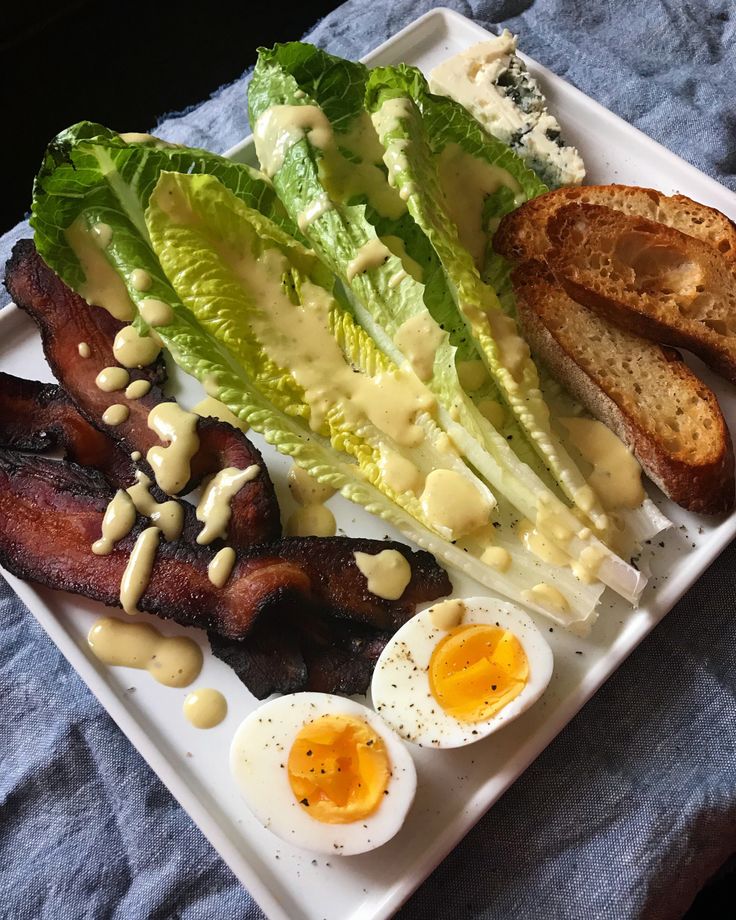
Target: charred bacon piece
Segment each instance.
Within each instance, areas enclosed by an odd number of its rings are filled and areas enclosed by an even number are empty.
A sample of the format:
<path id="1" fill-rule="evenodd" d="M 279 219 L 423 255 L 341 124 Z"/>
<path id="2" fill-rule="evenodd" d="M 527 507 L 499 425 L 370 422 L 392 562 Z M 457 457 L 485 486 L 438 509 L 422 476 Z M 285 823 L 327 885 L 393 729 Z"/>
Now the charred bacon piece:
<path id="1" fill-rule="evenodd" d="M 306 690 L 347 695 L 366 693 L 377 660 L 391 633 L 371 630 L 345 621 L 338 621 L 304 603 L 299 609 L 279 611 L 260 620 L 249 635 L 242 641 L 229 640 L 210 632 L 209 637 L 213 654 L 228 664 L 256 698 L 262 699 L 274 693 L 289 693 Z"/>
<path id="2" fill-rule="evenodd" d="M 248 637 L 240 641 L 225 638 L 212 631 L 207 632 L 213 654 L 230 666 L 239 678 L 256 698 L 263 699 L 273 693 L 290 693 L 305 689 L 307 684 L 308 674 L 298 635 L 292 630 L 277 610 L 265 617 L 256 624 Z"/>
<path id="3" fill-rule="evenodd" d="M 0 446 L 38 453 L 61 447 L 69 459 L 84 466 L 90 466 L 101 471 L 112 485 L 128 486 L 133 482 L 135 466 L 130 458 L 109 438 L 88 423 L 62 389 L 57 385 L 22 379 L 0 371 Z"/>
<path id="4" fill-rule="evenodd" d="M 134 484 L 136 469 L 140 469 L 151 479 L 150 495 L 159 505 L 170 499 L 155 483 L 153 471 L 143 459 L 135 464 L 116 442 L 89 424 L 58 385 L 25 380 L 0 371 L 0 448 L 10 448 L 38 453 L 54 448 L 63 448 L 67 459 L 100 470 L 112 487 L 125 489 Z M 180 539 L 194 544 L 202 526 L 197 519 L 194 507 L 186 501 L 180 501 L 183 511 L 183 526 Z M 220 549 L 226 542 L 218 538 L 210 544 L 212 549 Z"/>
<path id="5" fill-rule="evenodd" d="M 16 304 L 33 318 L 40 330 L 45 356 L 55 376 L 83 416 L 94 426 L 122 445 L 125 452 L 138 450 L 145 456 L 149 448 L 160 443 L 157 435 L 148 426 L 148 414 L 154 406 L 168 399 L 161 390 L 166 374 L 162 360 L 146 368 L 130 370 L 131 380 L 146 379 L 153 385 L 150 392 L 140 399 L 130 400 L 121 392 L 105 393 L 96 386 L 96 377 L 103 368 L 117 365 L 112 348 L 115 335 L 123 325 L 101 308 L 92 307 L 65 285 L 43 261 L 30 239 L 17 242 L 6 266 L 6 285 Z M 200 447 L 191 464 L 192 477 L 182 490 L 182 495 L 197 486 L 203 477 L 228 466 L 243 469 L 256 463 L 261 469 L 259 476 L 244 485 L 231 502 L 232 514 L 229 527 L 229 542 L 237 547 L 276 540 L 281 532 L 279 509 L 272 483 L 260 453 L 242 433 L 228 424 L 212 419 L 201 419 L 197 425 Z M 102 421 L 103 412 L 113 403 L 124 404 L 129 410 L 128 420 L 117 426 L 106 426 Z M 91 351 L 90 358 L 80 359 L 78 349 L 79 342 L 87 342 Z"/>
<path id="6" fill-rule="evenodd" d="M 160 543 L 148 585 L 140 601 L 140 609 L 187 624 L 213 630 L 228 638 L 243 639 L 264 612 L 303 605 L 319 606 L 342 617 L 380 628 L 396 628 L 412 614 L 414 604 L 449 593 L 449 579 L 430 554 L 383 542 L 345 538 L 293 538 L 242 550 L 225 588 L 217 589 L 209 581 L 207 567 L 213 555 L 212 549 L 181 541 Z M 89 547 L 100 536 L 102 518 L 113 491 L 101 473 L 66 461 L 57 461 L 0 450 L 0 564 L 20 577 L 88 597 L 111 606 L 119 606 L 119 586 L 136 538 L 145 525 L 141 523 L 106 556 L 95 556 Z M 380 552 L 389 544 L 404 554 L 412 569 L 412 579 L 400 601 L 388 602 L 360 589 L 360 579 L 365 580 L 353 562 L 353 550 Z M 356 595 L 354 604 L 341 581 L 353 583 Z M 326 568 L 338 577 L 323 577 Z"/>

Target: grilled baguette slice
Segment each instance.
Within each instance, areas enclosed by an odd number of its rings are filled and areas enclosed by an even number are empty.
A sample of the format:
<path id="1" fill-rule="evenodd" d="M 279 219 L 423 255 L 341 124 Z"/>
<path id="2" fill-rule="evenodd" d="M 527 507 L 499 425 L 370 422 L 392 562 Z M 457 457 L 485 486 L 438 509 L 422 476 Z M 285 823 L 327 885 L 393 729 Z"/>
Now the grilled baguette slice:
<path id="1" fill-rule="evenodd" d="M 630 448 L 647 474 L 671 499 L 694 513 L 715 514 L 730 509 L 734 501 L 734 458 L 730 436 L 714 393 L 692 373 L 674 350 L 663 348 L 614 325 L 572 300 L 559 286 L 543 262 L 526 262 L 515 269 L 512 275 L 519 316 L 533 351 L 545 361 L 553 373 L 594 416 L 605 423 Z"/>
<path id="2" fill-rule="evenodd" d="M 692 200 L 682 195 L 666 196 L 656 190 L 612 184 L 612 185 L 563 188 L 538 197 L 529 201 L 503 219 L 494 237 L 493 244 L 495 250 L 514 263 L 543 258 L 549 245 L 546 232 L 547 219 L 561 207 L 574 203 L 603 205 L 631 216 L 640 216 L 660 223 L 702 240 L 718 250 L 724 258 L 736 261 L 736 226 L 720 212 Z"/>
<path id="3" fill-rule="evenodd" d="M 708 243 L 646 218 L 630 216 L 604 206 L 585 204 L 570 204 L 556 210 L 547 220 L 546 231 L 550 246 L 544 255 L 558 282 L 573 299 L 629 330 L 657 342 L 687 348 L 732 382 L 736 382 L 736 266 Z"/>

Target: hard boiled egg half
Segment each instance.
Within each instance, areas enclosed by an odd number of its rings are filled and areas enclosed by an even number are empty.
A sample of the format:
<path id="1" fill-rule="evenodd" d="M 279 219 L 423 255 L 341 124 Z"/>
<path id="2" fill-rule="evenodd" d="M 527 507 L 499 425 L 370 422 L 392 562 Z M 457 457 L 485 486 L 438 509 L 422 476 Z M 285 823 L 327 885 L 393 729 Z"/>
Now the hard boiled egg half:
<path id="1" fill-rule="evenodd" d="M 497 730 L 535 703 L 548 686 L 553 671 L 553 656 L 549 646 L 529 616 L 512 604 L 487 597 L 476 597 L 460 600 L 445 600 L 419 613 L 401 627 L 388 642 L 376 665 L 371 687 L 373 704 L 380 716 L 403 738 L 421 746 L 451 748 L 475 742 Z"/>
<path id="2" fill-rule="evenodd" d="M 305 692 L 284 696 L 260 706 L 243 721 L 233 739 L 230 755 L 230 769 L 250 810 L 263 825 L 284 840 L 309 850 L 334 855 L 349 855 L 370 851 L 391 839 L 401 827 L 416 793 L 416 771 L 408 748 L 374 712 L 359 703 L 328 694 Z"/>

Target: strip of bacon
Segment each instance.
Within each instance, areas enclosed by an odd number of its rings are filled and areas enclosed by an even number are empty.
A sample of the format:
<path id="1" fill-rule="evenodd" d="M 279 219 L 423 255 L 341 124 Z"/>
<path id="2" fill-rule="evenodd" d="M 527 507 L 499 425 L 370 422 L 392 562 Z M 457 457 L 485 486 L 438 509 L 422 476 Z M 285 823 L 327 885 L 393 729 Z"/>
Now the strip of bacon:
<path id="1" fill-rule="evenodd" d="M 148 426 L 148 414 L 154 406 L 166 400 L 161 387 L 165 379 L 165 369 L 162 361 L 140 370 L 130 370 L 131 379 L 147 379 L 153 386 L 146 396 L 133 400 L 118 391 L 112 396 L 96 387 L 95 378 L 104 367 L 118 366 L 112 350 L 113 339 L 123 325 L 101 308 L 91 307 L 63 283 L 42 260 L 30 239 L 17 242 L 6 266 L 6 285 L 16 304 L 33 318 L 40 330 L 45 355 L 52 371 L 83 416 L 95 427 L 120 443 L 126 453 L 137 450 L 145 456 L 149 448 L 160 444 L 158 437 Z M 260 466 L 260 474 L 242 487 L 231 502 L 232 515 L 229 526 L 229 542 L 237 547 L 276 540 L 281 534 L 280 514 L 272 482 L 259 452 L 243 434 L 228 424 L 212 419 L 200 419 L 197 430 L 201 446 L 191 463 L 192 477 L 179 494 L 184 494 L 197 486 L 204 477 L 226 467 L 244 469 L 254 464 Z M 128 419 L 118 426 L 107 426 L 102 421 L 102 415 L 112 402 L 128 406 Z M 80 359 L 77 348 L 80 342 L 88 343 L 91 353 L 89 358 Z"/>
<path id="2" fill-rule="evenodd" d="M 91 466 L 103 472 L 110 483 L 123 487 L 133 483 L 135 466 L 130 458 L 108 437 L 88 423 L 79 413 L 65 392 L 57 385 L 22 379 L 0 371 L 0 446 L 39 453 L 56 448 L 63 449 L 67 458 L 84 466 Z"/>
<path id="3" fill-rule="evenodd" d="M 390 632 L 381 632 L 332 619 L 302 605 L 261 619 L 244 641 L 227 640 L 211 632 L 209 638 L 213 653 L 231 667 L 256 698 L 262 699 L 274 693 L 289 693 L 306 690 L 347 695 L 366 693 L 377 660 L 390 636 Z"/>
<path id="4" fill-rule="evenodd" d="M 265 611 L 320 607 L 336 615 L 380 630 L 394 630 L 411 616 L 417 604 L 450 593 L 449 578 L 428 552 L 413 552 L 401 544 L 339 537 L 335 538 L 287 538 L 271 544 L 250 547 L 240 553 L 225 588 L 217 589 L 209 582 L 207 567 L 213 556 L 213 549 L 184 542 L 161 542 L 153 564 L 151 577 L 138 608 L 187 625 L 210 629 L 227 638 L 243 639 Z M 101 473 L 66 461 L 57 461 L 0 450 L 0 564 L 17 576 L 94 599 L 111 606 L 120 606 L 119 588 L 135 539 L 143 528 L 141 523 L 106 556 L 95 556 L 89 549 L 100 534 L 102 518 L 113 491 Z M 399 601 L 388 601 L 371 594 L 354 560 L 354 551 L 377 552 L 392 547 L 403 554 L 411 566 L 412 578 Z"/>
<path id="5" fill-rule="evenodd" d="M 0 447 L 39 453 L 56 448 L 63 450 L 67 459 L 100 470 L 112 487 L 124 489 L 136 483 L 135 471 L 138 467 L 151 479 L 150 494 L 158 504 L 170 499 L 153 481 L 153 472 L 144 460 L 135 464 L 116 442 L 88 423 L 59 385 L 26 380 L 0 371 Z M 183 511 L 183 526 L 180 539 L 194 544 L 202 525 L 197 519 L 194 507 L 188 502 L 180 501 Z M 214 550 L 226 545 L 223 540 L 218 539 L 210 545 Z"/>

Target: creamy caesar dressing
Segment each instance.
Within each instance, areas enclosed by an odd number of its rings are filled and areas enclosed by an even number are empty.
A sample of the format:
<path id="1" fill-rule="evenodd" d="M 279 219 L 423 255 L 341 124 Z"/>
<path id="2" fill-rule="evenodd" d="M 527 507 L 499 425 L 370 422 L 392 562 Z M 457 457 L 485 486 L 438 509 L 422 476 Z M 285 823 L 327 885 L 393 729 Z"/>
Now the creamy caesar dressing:
<path id="1" fill-rule="evenodd" d="M 381 266 L 391 257 L 392 253 L 381 239 L 377 237 L 363 244 L 358 250 L 355 256 L 347 265 L 346 274 L 348 282 L 352 281 L 357 276 L 371 269 Z"/>
<path id="2" fill-rule="evenodd" d="M 152 286 L 153 280 L 149 272 L 143 269 L 135 269 L 131 272 L 130 279 L 130 283 L 135 291 L 142 292 L 148 291 Z"/>
<path id="3" fill-rule="evenodd" d="M 597 420 L 572 417 L 559 420 L 568 433 L 569 439 L 585 459 L 593 466 L 593 471 L 587 480 L 606 510 L 638 507 L 646 497 L 641 482 L 641 468 L 633 455 L 615 434 Z"/>
<path id="4" fill-rule="evenodd" d="M 584 583 L 589 584 L 596 580 L 600 566 L 606 555 L 604 548 L 593 545 L 584 548 L 580 553 L 578 558 L 572 562 L 571 568 L 574 574 Z"/>
<path id="5" fill-rule="evenodd" d="M 503 573 L 507 572 L 511 568 L 512 558 L 508 550 L 503 547 L 495 546 L 487 546 L 484 550 L 480 558 L 482 562 Z"/>
<path id="6" fill-rule="evenodd" d="M 359 430 L 366 418 L 401 446 L 416 446 L 424 439 L 424 432 L 416 423 L 417 416 L 435 407 L 434 398 L 416 378 L 399 370 L 380 373 L 373 377 L 355 370 L 342 351 L 330 328 L 331 295 L 322 288 L 304 280 L 299 288 L 303 303 L 294 305 L 279 282 L 288 268 L 288 261 L 278 249 L 269 248 L 257 259 L 247 258 L 236 261 L 233 267 L 246 284 L 254 301 L 261 309 L 253 314 L 251 327 L 271 359 L 281 367 L 288 368 L 293 378 L 304 392 L 304 398 L 310 409 L 310 427 L 316 431 L 323 430 L 328 414 L 339 405 L 341 418 L 355 430 Z"/>
<path id="7" fill-rule="evenodd" d="M 448 213 L 457 227 L 461 243 L 471 254 L 477 267 L 481 267 L 484 259 L 488 238 L 483 222 L 483 208 L 486 197 L 502 187 L 507 187 L 516 195 L 522 192 L 519 184 L 506 170 L 471 155 L 454 142 L 445 146 L 439 158 L 438 167 L 440 181 Z"/>
<path id="8" fill-rule="evenodd" d="M 543 561 L 553 565 L 564 566 L 571 562 L 570 557 L 552 540 L 544 533 L 539 531 L 529 520 L 523 519 L 517 524 L 516 533 L 525 548 Z"/>
<path id="9" fill-rule="evenodd" d="M 114 427 L 124 423 L 128 419 L 130 411 L 128 406 L 121 404 L 113 404 L 106 409 L 102 415 L 102 419 L 103 423 L 109 426 Z"/>
<path id="10" fill-rule="evenodd" d="M 558 544 L 568 546 L 574 535 L 569 526 L 570 518 L 565 506 L 553 499 L 552 494 L 543 494 L 537 499 L 535 526 L 540 530 L 550 534 Z"/>
<path id="11" fill-rule="evenodd" d="M 192 411 L 203 418 L 211 417 L 227 423 L 244 432 L 248 431 L 248 424 L 236 415 L 223 403 L 212 396 L 207 396 L 193 407 Z"/>
<path id="12" fill-rule="evenodd" d="M 457 626 L 462 622 L 466 609 L 466 605 L 462 600 L 456 599 L 448 599 L 432 606 L 429 611 L 429 619 L 432 625 L 439 629 L 447 631 Z"/>
<path id="13" fill-rule="evenodd" d="M 96 243 L 100 249 L 106 249 L 112 240 L 112 229 L 109 224 L 102 222 L 96 222 L 91 229 L 91 233 Z"/>
<path id="14" fill-rule="evenodd" d="M 78 289 L 79 294 L 90 304 L 102 307 L 119 321 L 129 321 L 134 315 L 135 309 L 124 283 L 104 254 L 101 244 L 103 238 L 90 229 L 83 215 L 79 215 L 65 232 L 65 237 L 81 266 L 85 279 Z"/>
<path id="15" fill-rule="evenodd" d="M 387 218 L 398 218 L 405 210 L 404 203 L 386 181 L 386 176 L 378 165 L 380 146 L 367 113 L 363 113 L 355 121 L 349 132 L 336 136 L 328 119 L 318 105 L 274 105 L 265 110 L 256 122 L 254 137 L 259 160 L 265 173 L 271 178 L 280 170 L 289 149 L 304 138 L 321 153 L 318 166 L 322 184 L 330 200 L 346 203 L 357 197 L 366 197 L 376 211 Z M 346 157 L 340 150 L 346 150 L 351 158 Z"/>
<path id="16" fill-rule="evenodd" d="M 115 337 L 113 344 L 113 353 L 117 361 L 122 365 L 128 368 L 139 368 L 149 365 L 155 361 L 161 350 L 161 344 L 149 335 L 141 335 L 133 326 L 129 325 L 119 330 Z"/>
<path id="17" fill-rule="evenodd" d="M 380 108 L 371 116 L 374 127 L 379 137 L 383 137 L 394 129 L 400 121 L 411 118 L 416 106 L 409 97 L 397 97 L 385 101 Z M 399 185 L 398 176 L 405 168 L 405 151 L 409 144 L 409 139 L 400 138 L 389 141 L 383 154 L 383 159 L 388 171 L 389 177 L 393 185 Z M 405 201 L 412 194 L 413 186 L 408 185 L 399 188 L 399 196 Z"/>
<path id="18" fill-rule="evenodd" d="M 153 470 L 159 487 L 168 494 L 173 495 L 181 491 L 191 479 L 191 460 L 199 449 L 199 438 L 197 433 L 198 415 L 182 409 L 176 402 L 162 402 L 149 411 L 148 425 L 167 446 L 155 446 L 150 448 L 146 457 Z"/>
<path id="19" fill-rule="evenodd" d="M 320 482 L 294 462 L 290 468 L 287 478 L 290 491 L 295 501 L 302 506 L 324 503 L 335 494 L 335 490 L 329 484 Z"/>
<path id="20" fill-rule="evenodd" d="M 187 694 L 183 704 L 183 712 L 186 718 L 196 729 L 210 729 L 220 724 L 226 717 L 228 708 L 226 699 L 218 690 L 211 688 L 198 688 Z"/>
<path id="21" fill-rule="evenodd" d="M 130 556 L 120 584 L 120 601 L 123 608 L 127 613 L 132 615 L 140 612 L 137 605 L 145 592 L 150 581 L 161 532 L 158 527 L 149 527 L 139 534 Z"/>
<path id="22" fill-rule="evenodd" d="M 164 144 L 167 143 L 160 140 L 160 139 L 148 133 L 132 132 L 119 133 L 120 139 L 127 143 L 149 143 Z"/>
<path id="23" fill-rule="evenodd" d="M 222 588 L 230 577 L 236 560 L 236 555 L 235 550 L 231 547 L 227 546 L 220 549 L 215 555 L 208 565 L 208 577 L 211 583 L 218 588 Z"/>
<path id="24" fill-rule="evenodd" d="M 301 212 L 297 215 L 297 223 L 300 229 L 304 234 L 311 223 L 329 211 L 333 209 L 333 205 L 329 198 L 326 194 L 321 194 Z"/>
<path id="25" fill-rule="evenodd" d="M 125 392 L 126 398 L 133 400 L 139 399 L 148 394 L 151 388 L 151 383 L 143 378 L 132 382 L 126 387 Z"/>
<path id="26" fill-rule="evenodd" d="M 409 492 L 419 496 L 424 484 L 424 476 L 415 464 L 395 451 L 386 449 L 381 452 L 379 464 L 383 481 L 394 493 L 399 494 Z"/>
<path id="27" fill-rule="evenodd" d="M 314 536 L 325 537 L 334 536 L 336 532 L 336 522 L 334 516 L 329 508 L 322 504 L 309 504 L 295 510 L 289 518 L 285 528 L 287 536 Z"/>
<path id="28" fill-rule="evenodd" d="M 389 600 L 398 600 L 403 594 L 411 579 L 412 574 L 410 565 L 404 556 L 396 550 L 384 550 L 374 555 L 362 552 L 355 552 L 354 557 L 357 567 L 366 578 L 369 592 L 379 597 Z"/>
<path id="29" fill-rule="evenodd" d="M 500 362 L 509 372 L 515 381 L 520 381 L 527 363 L 531 361 L 529 346 L 519 333 L 517 325 L 513 318 L 504 314 L 499 310 L 491 310 L 486 314 L 491 333 L 497 347 Z"/>
<path id="30" fill-rule="evenodd" d="M 79 356 L 85 359 L 91 357 L 91 349 L 88 343 L 84 342 L 80 342 L 78 345 L 78 350 Z"/>
<path id="31" fill-rule="evenodd" d="M 569 610 L 569 604 L 564 594 L 555 587 L 546 583 L 541 583 L 534 586 L 530 589 L 522 592 L 522 598 L 529 603 L 533 603 L 558 613 L 563 613 Z"/>
<path id="32" fill-rule="evenodd" d="M 98 374 L 95 381 L 97 387 L 104 392 L 111 392 L 124 389 L 127 385 L 129 381 L 129 374 L 126 368 L 111 366 L 104 368 Z"/>
<path id="33" fill-rule="evenodd" d="M 397 219 L 406 211 L 406 204 L 388 182 L 385 173 L 381 167 L 383 150 L 369 114 L 364 111 L 352 122 L 349 132 L 333 135 L 332 144 L 322 149 L 323 155 L 319 163 L 320 179 L 332 199 L 346 204 L 356 198 L 365 197 L 370 205 L 383 217 Z M 343 155 L 342 151 L 346 151 L 348 155 Z"/>
<path id="34" fill-rule="evenodd" d="M 464 361 L 458 361 L 456 367 L 459 381 L 463 389 L 467 392 L 474 392 L 480 389 L 490 379 L 486 367 L 482 360 L 478 359 Z"/>
<path id="35" fill-rule="evenodd" d="M 288 484 L 293 497 L 301 506 L 288 519 L 285 530 L 288 536 L 333 536 L 336 532 L 336 522 L 333 514 L 323 503 L 335 494 L 335 490 L 330 486 L 319 482 L 305 470 L 293 463 L 288 475 Z"/>
<path id="36" fill-rule="evenodd" d="M 170 542 L 177 539 L 181 534 L 184 522 L 184 512 L 182 504 L 174 500 L 158 503 L 150 493 L 152 481 L 143 471 L 139 470 L 135 473 L 136 483 L 129 487 L 126 491 L 138 512 L 147 517 L 161 530 L 165 539 Z"/>
<path id="37" fill-rule="evenodd" d="M 438 348 L 446 334 L 427 311 L 422 312 L 407 319 L 399 328 L 394 336 L 394 342 L 407 360 L 420 380 L 427 381 L 433 377 L 435 356 Z"/>
<path id="38" fill-rule="evenodd" d="M 491 398 L 480 399 L 477 404 L 477 408 L 481 415 L 485 418 L 497 429 L 501 428 L 505 424 L 506 418 L 506 411 L 501 403 Z"/>
<path id="39" fill-rule="evenodd" d="M 405 276 L 410 276 L 418 282 L 422 283 L 424 274 L 422 266 L 414 259 L 407 252 L 404 241 L 399 237 L 391 235 L 387 235 L 380 238 L 391 253 L 401 260 Z"/>
<path id="40" fill-rule="evenodd" d="M 172 308 L 168 303 L 156 298 L 144 298 L 139 305 L 139 309 L 142 317 L 147 324 L 153 327 L 170 325 L 174 319 L 174 312 Z"/>
<path id="41" fill-rule="evenodd" d="M 260 466 L 252 465 L 243 470 L 232 467 L 227 467 L 220 470 L 210 479 L 204 488 L 196 510 L 196 518 L 205 525 L 197 536 L 197 544 L 207 545 L 217 538 L 225 539 L 231 515 L 231 501 L 246 483 L 255 479 L 260 473 Z"/>
<path id="42" fill-rule="evenodd" d="M 88 644 L 92 652 L 99 660 L 108 665 L 134 668 L 148 671 L 155 680 L 168 687 L 179 688 L 187 686 L 193 682 L 201 672 L 203 657 L 201 649 L 192 639 L 183 636 L 165 637 L 149 623 L 126 622 L 113 618 L 101 618 L 94 623 L 88 635 Z"/>
<path id="43" fill-rule="evenodd" d="M 487 498 L 469 478 L 454 470 L 438 469 L 433 471 L 427 476 L 420 500 L 425 516 L 431 525 L 449 530 L 454 540 L 471 533 L 489 523 L 492 507 Z"/>
<path id="44" fill-rule="evenodd" d="M 129 495 L 123 490 L 119 489 L 109 503 L 104 514 L 101 528 L 103 536 L 92 544 L 92 552 L 97 555 L 107 555 L 111 553 L 115 544 L 129 534 L 135 523 L 137 515 L 136 509 Z"/>
<path id="45" fill-rule="evenodd" d="M 315 148 L 321 149 L 330 144 L 333 136 L 332 128 L 322 109 L 314 105 L 274 105 L 265 110 L 257 120 L 254 130 L 254 139 L 257 153 L 262 170 L 271 178 L 280 170 L 289 149 L 306 136 Z"/>

